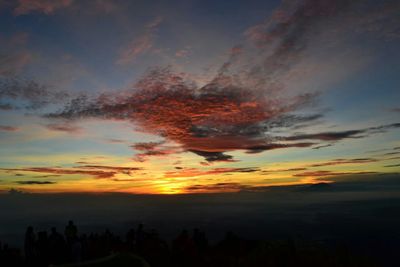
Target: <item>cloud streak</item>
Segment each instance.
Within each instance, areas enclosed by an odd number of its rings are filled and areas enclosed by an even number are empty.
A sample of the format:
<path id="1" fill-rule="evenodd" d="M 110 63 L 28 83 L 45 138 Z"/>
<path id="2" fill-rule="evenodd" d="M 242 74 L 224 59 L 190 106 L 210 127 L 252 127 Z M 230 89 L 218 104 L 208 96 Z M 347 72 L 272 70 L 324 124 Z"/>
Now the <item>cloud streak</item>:
<path id="1" fill-rule="evenodd" d="M 48 181 L 18 181 L 15 183 L 22 185 L 45 185 L 56 184 L 56 182 Z"/>
<path id="2" fill-rule="evenodd" d="M 145 26 L 145 29 L 143 34 L 133 39 L 129 45 L 123 49 L 120 56 L 116 62 L 117 64 L 124 65 L 129 64 L 135 61 L 137 57 L 146 53 L 151 49 L 154 45 L 155 34 L 158 27 L 164 18 L 161 17 L 157 17 Z"/>
<path id="3" fill-rule="evenodd" d="M 19 128 L 17 127 L 4 125 L 0 125 L 0 133 L 1 131 L 10 132 L 15 132 L 19 130 Z"/>
<path id="4" fill-rule="evenodd" d="M 18 0 L 16 8 L 14 9 L 14 13 L 16 16 L 30 14 L 28 13 L 36 12 L 43 13 L 47 15 L 53 14 L 56 10 L 68 7 L 72 4 L 74 0 Z"/>

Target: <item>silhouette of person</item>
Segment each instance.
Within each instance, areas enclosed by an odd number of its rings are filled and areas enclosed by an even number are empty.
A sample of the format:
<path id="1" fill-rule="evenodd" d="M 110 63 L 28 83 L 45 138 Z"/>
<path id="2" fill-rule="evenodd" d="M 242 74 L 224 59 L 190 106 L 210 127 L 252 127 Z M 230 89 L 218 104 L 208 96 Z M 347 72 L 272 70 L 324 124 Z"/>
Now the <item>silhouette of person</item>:
<path id="1" fill-rule="evenodd" d="M 48 264 L 49 250 L 49 245 L 47 233 L 46 231 L 40 231 L 42 232 L 38 232 L 38 236 L 36 244 L 36 250 L 39 262 L 40 262 L 40 264 L 44 266 Z"/>
<path id="2" fill-rule="evenodd" d="M 74 242 L 78 235 L 78 231 L 77 228 L 74 224 L 72 220 L 70 220 L 65 228 L 65 233 L 64 233 L 68 243 L 70 245 Z"/>
<path id="3" fill-rule="evenodd" d="M 142 228 L 144 228 L 143 224 L 139 224 L 138 227 L 137 232 L 136 230 L 136 235 L 137 249 L 140 251 L 142 249 L 143 243 L 145 239 L 146 235 L 144 229 Z"/>
<path id="4" fill-rule="evenodd" d="M 131 228 L 126 235 L 126 241 L 128 245 L 129 249 L 133 249 L 134 247 L 135 242 L 136 238 L 136 234 L 134 229 L 132 228 Z"/>
<path id="5" fill-rule="evenodd" d="M 57 231 L 55 227 L 51 227 L 51 233 L 49 237 L 49 241 L 50 259 L 51 263 L 62 263 L 64 259 L 65 243 L 63 236 L 59 233 Z"/>
<path id="6" fill-rule="evenodd" d="M 29 226 L 26 231 L 25 235 L 24 244 L 25 257 L 28 263 L 33 262 L 35 258 L 36 250 L 35 252 L 36 238 L 33 227 L 31 226 Z"/>
<path id="7" fill-rule="evenodd" d="M 75 263 L 80 263 L 82 259 L 82 244 L 77 236 L 76 236 L 72 242 L 71 250 L 72 254 L 72 261 Z"/>

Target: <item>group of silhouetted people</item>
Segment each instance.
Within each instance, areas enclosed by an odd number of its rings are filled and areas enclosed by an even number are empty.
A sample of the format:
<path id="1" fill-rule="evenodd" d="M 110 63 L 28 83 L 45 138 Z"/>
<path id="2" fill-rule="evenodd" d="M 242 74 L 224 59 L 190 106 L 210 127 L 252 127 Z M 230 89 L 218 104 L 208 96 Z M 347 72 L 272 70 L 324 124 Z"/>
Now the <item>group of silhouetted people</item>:
<path id="1" fill-rule="evenodd" d="M 140 256 L 153 267 L 212 266 L 237 267 L 241 266 L 245 267 L 268 266 L 272 267 L 311 266 L 341 267 L 352 266 L 375 266 L 372 261 L 351 255 L 345 246 L 339 246 L 335 248 L 328 248 L 314 242 L 302 243 L 296 242 L 292 239 L 271 241 L 247 240 L 239 237 L 232 232 L 227 232 L 222 241 L 210 246 L 206 233 L 196 228 L 192 231 L 183 230 L 170 244 L 161 238 L 158 232 L 154 229 L 147 229 L 140 223 L 137 228 L 131 228 L 123 239 L 108 230 L 100 233 L 81 234 L 73 221 L 69 221 L 65 228 L 63 233 L 58 232 L 56 228 L 51 228 L 50 232 L 44 231 L 35 232 L 34 228 L 30 226 L 26 229 L 23 254 L 17 249 L 12 249 L 0 243 L 0 266 L 10 267 L 15 266 L 31 266 L 40 267 L 70 263 L 78 263 L 85 261 L 104 258 L 114 253 L 131 253 Z"/>
<path id="2" fill-rule="evenodd" d="M 25 262 L 27 266 L 31 265 L 34 266 L 47 266 L 50 264 L 58 264 L 68 262 L 81 262 L 83 250 L 82 243 L 82 237 L 78 237 L 78 230 L 72 221 L 69 222 L 65 228 L 64 234 L 59 233 L 55 227 L 51 228 L 50 234 L 46 231 L 42 231 L 35 233 L 33 227 L 29 226 L 25 232 L 24 247 Z"/>

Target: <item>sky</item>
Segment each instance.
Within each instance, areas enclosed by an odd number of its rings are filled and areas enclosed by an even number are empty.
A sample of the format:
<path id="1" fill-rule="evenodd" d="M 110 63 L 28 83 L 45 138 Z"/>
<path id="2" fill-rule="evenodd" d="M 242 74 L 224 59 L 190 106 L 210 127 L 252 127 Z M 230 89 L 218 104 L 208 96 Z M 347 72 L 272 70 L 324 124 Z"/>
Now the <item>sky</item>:
<path id="1" fill-rule="evenodd" d="M 400 52 L 400 2 L 395 0 L 374 1 L 370 0 L 221 1 L 195 0 L 182 1 L 54 0 L 0 0 L 0 192 L 63 193 L 89 193 L 118 192 L 138 194 L 175 194 L 262 191 L 270 187 L 322 183 L 334 183 L 348 179 L 397 174 L 400 170 Z"/>

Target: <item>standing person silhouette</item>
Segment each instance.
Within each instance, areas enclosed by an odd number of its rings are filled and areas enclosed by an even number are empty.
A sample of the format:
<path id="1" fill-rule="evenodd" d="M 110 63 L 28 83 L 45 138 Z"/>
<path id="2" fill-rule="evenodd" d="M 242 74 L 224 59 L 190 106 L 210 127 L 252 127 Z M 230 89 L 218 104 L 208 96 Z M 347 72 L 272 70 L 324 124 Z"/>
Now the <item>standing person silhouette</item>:
<path id="1" fill-rule="evenodd" d="M 70 220 L 65 228 L 65 232 L 64 232 L 66 239 L 67 243 L 70 245 L 72 244 L 75 239 L 76 239 L 78 235 L 78 231 L 76 226 L 72 220 Z"/>
<path id="2" fill-rule="evenodd" d="M 36 238 L 33 227 L 31 226 L 29 226 L 26 231 L 25 235 L 24 244 L 25 257 L 27 262 L 30 263 L 32 263 L 35 259 L 35 255 L 36 253 L 35 248 L 36 242 Z"/>

